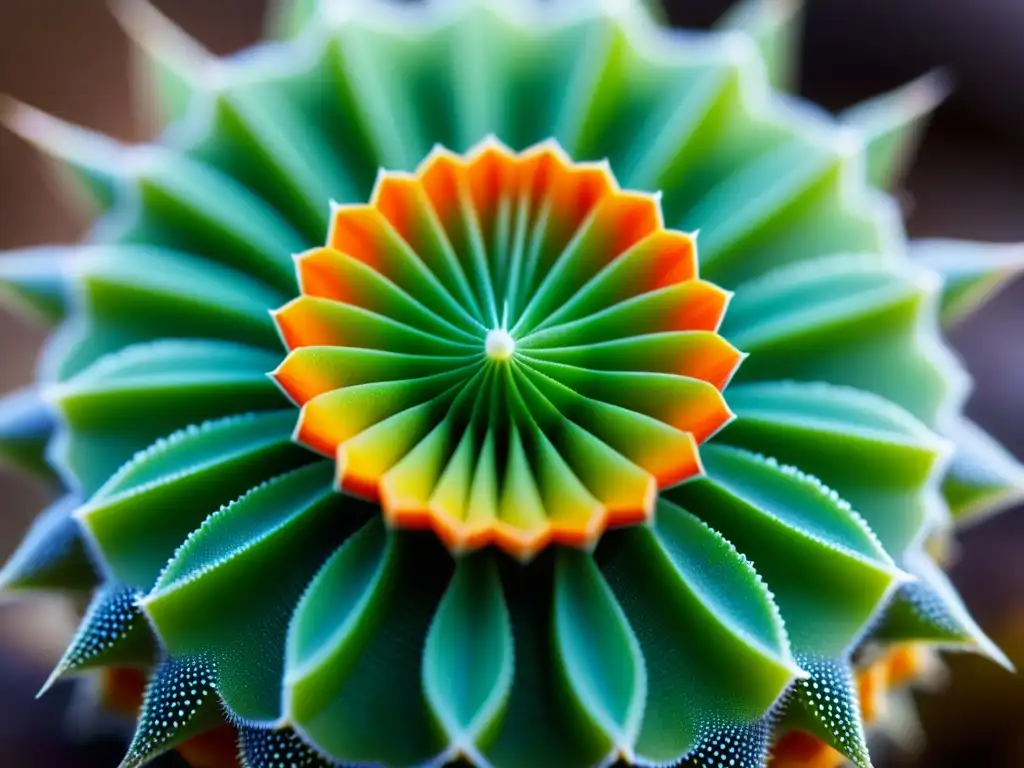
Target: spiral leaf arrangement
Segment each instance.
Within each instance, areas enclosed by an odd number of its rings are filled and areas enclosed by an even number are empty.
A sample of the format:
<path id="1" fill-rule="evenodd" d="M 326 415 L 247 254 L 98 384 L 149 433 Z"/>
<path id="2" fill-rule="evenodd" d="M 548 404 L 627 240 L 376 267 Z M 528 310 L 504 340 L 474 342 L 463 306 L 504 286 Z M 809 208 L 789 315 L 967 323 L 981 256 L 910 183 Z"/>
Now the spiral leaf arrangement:
<path id="1" fill-rule="evenodd" d="M 969 380 L 941 338 L 941 324 L 959 318 L 1024 261 L 1016 248 L 944 241 L 908 244 L 887 186 L 895 184 L 938 91 L 931 78 L 832 118 L 789 96 L 794 10 L 772 2 L 742 4 L 716 31 L 684 36 L 659 28 L 639 2 L 502 3 L 495 0 L 393 4 L 325 0 L 282 4 L 274 43 L 216 60 L 144 3 L 124 3 L 121 18 L 138 45 L 167 130 L 153 143 L 128 147 L 19 105 L 6 116 L 12 129 L 43 149 L 102 212 L 84 244 L 7 253 L 0 262 L 0 284 L 22 309 L 57 328 L 41 357 L 39 383 L 0 405 L 0 451 L 66 492 L 35 524 L 0 576 L 3 587 L 95 593 L 77 636 L 51 679 L 95 669 L 141 668 L 149 677 L 125 768 L 232 728 L 245 768 L 350 765 L 592 766 L 613 763 L 764 768 L 771 752 L 785 766 L 787 737 L 798 733 L 860 766 L 870 766 L 854 658 L 921 644 L 976 650 L 1004 663 L 926 552 L 957 521 L 1020 497 L 1024 469 L 959 412 Z"/>

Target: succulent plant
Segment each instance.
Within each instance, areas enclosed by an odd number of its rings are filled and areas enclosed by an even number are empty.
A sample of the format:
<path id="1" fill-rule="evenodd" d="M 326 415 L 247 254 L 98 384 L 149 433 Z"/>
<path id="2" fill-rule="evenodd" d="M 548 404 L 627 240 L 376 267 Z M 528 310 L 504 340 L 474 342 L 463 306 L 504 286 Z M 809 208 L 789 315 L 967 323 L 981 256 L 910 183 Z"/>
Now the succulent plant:
<path id="1" fill-rule="evenodd" d="M 1006 503 L 1024 490 L 1024 469 L 960 413 L 969 380 L 940 332 L 1022 262 L 1016 249 L 951 241 L 907 242 L 893 187 L 942 88 L 933 76 L 834 117 L 790 95 L 795 9 L 776 1 L 743 4 L 710 33 L 661 29 L 640 0 L 569 2 L 318 0 L 281 4 L 272 42 L 217 60 L 142 2 L 119 6 L 166 129 L 152 143 L 127 147 L 18 104 L 7 123 L 46 152 L 102 212 L 83 244 L 9 252 L 0 261 L 0 282 L 21 306 L 56 328 L 41 357 L 38 386 L 8 398 L 0 414 L 0 450 L 66 492 L 35 524 L 1 575 L 3 587 L 93 593 L 79 631 L 51 679 L 92 669 L 143 670 L 147 684 L 125 768 L 230 726 L 246 768 L 346 765 L 588 766 L 610 764 L 762 767 L 796 732 L 860 766 L 870 765 L 856 680 L 876 657 L 925 644 L 1003 657 L 972 620 L 927 549 L 953 522 Z"/>

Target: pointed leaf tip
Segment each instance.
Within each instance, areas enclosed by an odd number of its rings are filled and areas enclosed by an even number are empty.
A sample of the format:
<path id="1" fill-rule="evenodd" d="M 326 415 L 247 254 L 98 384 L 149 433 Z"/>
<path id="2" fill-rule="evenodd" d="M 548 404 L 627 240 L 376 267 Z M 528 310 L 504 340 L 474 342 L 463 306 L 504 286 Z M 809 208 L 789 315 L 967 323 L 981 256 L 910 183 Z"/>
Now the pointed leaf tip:
<path id="1" fill-rule="evenodd" d="M 114 139 L 67 122 L 21 102 L 8 98 L 0 111 L 0 119 L 9 130 L 31 144 L 55 162 L 61 181 L 71 180 L 71 196 L 80 200 L 84 196 L 87 201 L 101 210 L 105 210 L 113 204 L 124 168 L 124 147 Z"/>
<path id="2" fill-rule="evenodd" d="M 137 74 L 136 81 L 137 98 L 145 111 L 155 113 L 155 117 L 162 125 L 184 116 L 195 92 L 211 86 L 212 65 L 216 60 L 206 49 L 146 0 L 109 0 L 111 12 L 126 34 L 135 44 Z"/>
<path id="3" fill-rule="evenodd" d="M 71 494 L 54 503 L 37 517 L 17 549 L 0 571 L 0 592 L 39 589 L 55 589 L 81 591 L 88 590 L 97 585 L 97 576 L 72 513 L 81 503 L 76 494 Z"/>
<path id="4" fill-rule="evenodd" d="M 803 0 L 745 0 L 734 5 L 716 25 L 721 29 L 738 30 L 749 34 L 759 49 L 764 60 L 769 81 L 774 87 L 783 90 L 792 90 L 796 87 Z"/>
<path id="5" fill-rule="evenodd" d="M 976 424 L 962 417 L 947 429 L 947 434 L 955 443 L 955 452 L 942 486 L 943 494 L 957 524 L 970 524 L 990 514 L 1012 506 L 1024 500 L 1024 467 L 1018 459 Z"/>
<path id="6" fill-rule="evenodd" d="M 55 428 L 55 417 L 35 387 L 28 387 L 0 398 L 0 460 L 9 461 L 20 468 L 33 473 L 56 486 L 57 480 L 46 458 L 46 448 Z"/>
<path id="7" fill-rule="evenodd" d="M 187 740 L 208 730 L 222 722 L 222 715 L 213 665 L 201 658 L 167 659 L 156 671 L 146 690 L 143 704 L 133 739 L 119 768 L 140 768 L 154 758 Z"/>
<path id="8" fill-rule="evenodd" d="M 918 578 L 903 585 L 897 592 L 878 625 L 872 632 L 872 638 L 890 642 L 918 641 L 956 650 L 974 651 L 1010 671 L 1014 670 L 1013 664 L 975 622 L 945 573 L 926 556 L 918 555 L 909 559 L 908 570 Z"/>
<path id="9" fill-rule="evenodd" d="M 899 183 L 919 145 L 927 121 L 935 110 L 947 97 L 952 87 L 950 75 L 942 70 L 935 70 L 893 91 L 868 100 L 846 110 L 840 117 L 842 122 L 859 130 L 862 134 L 866 143 L 868 174 L 869 181 L 879 187 L 890 187 Z"/>
<path id="10" fill-rule="evenodd" d="M 286 765 L 290 768 L 332 768 L 335 764 L 320 755 L 290 728 L 279 730 L 259 729 L 242 726 L 239 730 L 238 742 L 242 768 L 280 768 Z"/>
<path id="11" fill-rule="evenodd" d="M 113 585 L 99 591 L 86 613 L 74 638 L 63 656 L 37 695 L 37 699 L 45 694 L 56 681 L 65 674 L 78 670 L 110 665 L 123 666 L 149 664 L 154 658 L 155 641 L 136 601 L 142 592 Z"/>
<path id="12" fill-rule="evenodd" d="M 679 763 L 679 768 L 721 768 L 726 765 L 730 768 L 763 768 L 767 764 L 771 725 L 766 718 L 751 725 L 710 728 L 690 754 Z"/>
<path id="13" fill-rule="evenodd" d="M 923 239 L 910 242 L 910 255 L 918 262 L 940 274 L 944 278 L 941 305 L 941 320 L 946 327 L 951 326 L 965 318 L 989 300 L 1002 288 L 1024 271 L 1024 243 L 994 243 L 939 239 Z"/>
<path id="14" fill-rule="evenodd" d="M 850 663 L 846 661 L 798 655 L 798 660 L 809 676 L 796 682 L 787 697 L 783 710 L 782 723 L 784 729 L 793 728 L 812 734 L 845 756 L 858 768 L 872 768 L 862 721 L 856 684 Z"/>

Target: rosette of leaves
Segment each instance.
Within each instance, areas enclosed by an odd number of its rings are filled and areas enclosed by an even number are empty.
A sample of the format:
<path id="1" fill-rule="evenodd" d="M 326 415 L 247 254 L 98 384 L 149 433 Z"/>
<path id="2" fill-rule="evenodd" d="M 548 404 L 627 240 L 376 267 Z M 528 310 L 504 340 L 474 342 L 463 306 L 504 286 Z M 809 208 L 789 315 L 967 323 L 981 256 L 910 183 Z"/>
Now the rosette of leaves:
<path id="1" fill-rule="evenodd" d="M 959 412 L 969 381 L 940 334 L 1020 261 L 1015 249 L 956 242 L 908 243 L 887 186 L 893 185 L 938 94 L 931 78 L 832 118 L 789 96 L 794 10 L 772 2 L 741 5 L 715 32 L 683 34 L 660 28 L 640 2 L 318 2 L 283 4 L 271 43 L 216 60 L 144 3 L 124 3 L 121 18 L 139 45 L 146 88 L 167 127 L 149 144 L 128 147 L 19 105 L 7 113 L 9 126 L 45 151 L 102 212 L 84 243 L 5 254 L 0 280 L 19 305 L 56 328 L 41 357 L 37 387 L 7 399 L 0 422 L 2 452 L 48 478 L 67 495 L 41 515 L 2 574 L 5 588 L 92 591 L 93 602 L 54 677 L 97 668 L 142 668 L 149 677 L 127 768 L 229 723 L 245 766 L 438 765 L 460 759 L 479 766 L 645 764 L 765 766 L 771 746 L 798 730 L 863 766 L 870 763 L 855 688 L 855 651 L 920 642 L 1003 657 L 979 630 L 925 549 L 952 521 L 1004 503 L 1022 490 L 1022 468 Z"/>

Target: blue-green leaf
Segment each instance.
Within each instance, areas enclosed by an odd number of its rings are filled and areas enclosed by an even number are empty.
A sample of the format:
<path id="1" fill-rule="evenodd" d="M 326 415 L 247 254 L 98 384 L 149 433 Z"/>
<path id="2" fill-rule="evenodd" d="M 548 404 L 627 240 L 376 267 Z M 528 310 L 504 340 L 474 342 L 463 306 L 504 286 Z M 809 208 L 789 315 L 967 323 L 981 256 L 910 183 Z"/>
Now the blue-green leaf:
<path id="1" fill-rule="evenodd" d="M 861 716 L 856 682 L 850 664 L 846 662 L 801 655 L 798 659 L 801 665 L 809 674 L 807 678 L 798 681 L 789 693 L 783 706 L 781 726 L 783 731 L 794 728 L 811 734 L 838 751 L 859 768 L 872 768 Z"/>
<path id="2" fill-rule="evenodd" d="M 80 497 L 70 493 L 38 515 L 17 549 L 0 571 L 0 592 L 39 589 L 53 589 L 88 591 L 98 584 L 98 578 L 72 513 L 79 505 Z"/>
<path id="3" fill-rule="evenodd" d="M 840 121 L 860 131 L 866 143 L 868 181 L 879 187 L 891 188 L 900 182 L 918 147 L 928 120 L 933 112 L 945 99 L 950 89 L 947 79 L 941 72 L 932 72 L 894 91 L 870 99 L 847 110 L 840 115 Z"/>
<path id="4" fill-rule="evenodd" d="M 332 465 L 320 461 L 260 485 L 235 502 L 216 512 L 180 547 L 154 587 L 141 603 L 168 651 L 175 657 L 202 655 L 216 665 L 219 692 L 235 715 L 250 722 L 275 723 L 280 718 L 285 658 L 285 642 L 289 620 L 307 582 L 326 559 L 366 518 L 365 505 L 332 492 Z"/>
<path id="5" fill-rule="evenodd" d="M 717 24 L 724 29 L 743 31 L 751 35 L 758 47 L 764 60 L 769 80 L 774 87 L 780 90 L 795 90 L 798 84 L 797 73 L 799 50 L 799 40 L 802 29 L 801 19 L 803 0 L 743 0 L 734 4 L 727 14 Z"/>
<path id="6" fill-rule="evenodd" d="M 67 312 L 68 298 L 67 294 L 66 249 L 62 247 L 43 246 L 4 252 L 0 255 L 0 302 L 7 304 L 48 326 L 55 324 L 63 320 Z"/>
<path id="7" fill-rule="evenodd" d="M 698 513 L 705 522 L 717 530 L 751 561 L 773 594 L 785 621 L 794 650 L 832 659 L 848 651 L 873 618 L 881 602 L 897 584 L 902 576 L 864 521 L 847 504 L 815 478 L 773 461 L 747 452 L 715 445 L 704 447 L 701 452 L 707 475 L 669 491 L 669 498 Z"/>
<path id="8" fill-rule="evenodd" d="M 98 590 L 79 626 L 77 633 L 41 690 L 40 697 L 64 674 L 106 666 L 127 667 L 149 667 L 156 659 L 156 641 L 148 624 L 136 602 L 142 593 L 134 589 L 112 584 Z"/>
<path id="9" fill-rule="evenodd" d="M 55 485 L 56 479 L 47 459 L 46 448 L 55 428 L 55 419 L 51 409 L 41 397 L 37 388 L 27 387 L 4 396 L 0 401 L 0 461 L 10 462 L 19 468 L 30 472 Z"/>
<path id="10" fill-rule="evenodd" d="M 329 757 L 342 763 L 378 762 L 396 766 L 419 765 L 438 758 L 448 744 L 431 713 L 422 684 L 422 651 L 430 626 L 450 577 L 450 557 L 434 541 L 410 541 L 404 534 L 387 532 L 377 516 L 335 553 L 315 577 L 294 612 L 289 633 L 284 696 L 288 718 Z"/>
<path id="11" fill-rule="evenodd" d="M 763 716 L 799 671 L 791 656 L 782 619 L 767 588 L 751 565 L 725 539 L 689 513 L 668 502 L 661 501 L 654 528 L 638 527 L 606 535 L 598 552 L 600 566 L 637 637 L 646 663 L 647 683 L 646 708 L 635 750 L 637 760 L 661 764 L 679 760 L 693 751 L 709 729 L 746 724 Z"/>
<path id="12" fill-rule="evenodd" d="M 923 239 L 911 242 L 910 256 L 924 266 L 939 273 L 944 279 L 942 294 L 942 321 L 947 326 L 953 325 L 990 299 L 994 293 L 1024 271 L 1024 244 L 987 243 L 944 239 Z"/>
<path id="13" fill-rule="evenodd" d="M 156 670 L 146 689 L 141 711 L 133 738 L 119 768 L 139 768 L 161 754 L 223 722 L 221 703 L 217 697 L 216 666 L 200 656 L 191 658 L 167 659 Z"/>
<path id="14" fill-rule="evenodd" d="M 953 459 L 943 482 L 942 490 L 954 518 L 959 522 L 970 522 L 993 512 L 1010 507 L 1024 500 L 1024 466 L 1008 451 L 977 425 L 962 416 L 947 426 L 945 433 L 955 444 Z"/>
<path id="15" fill-rule="evenodd" d="M 514 666 L 512 629 L 496 564 L 490 552 L 459 559 L 452 580 L 432 622 L 424 653 L 423 672 L 424 689 L 429 703 L 456 748 L 467 753 L 490 737 L 504 710 L 512 683 Z"/>
<path id="16" fill-rule="evenodd" d="M 290 441 L 296 413 L 289 410 L 229 417 L 197 426 L 191 426 L 165 437 L 130 459 L 76 514 L 112 574 L 122 583 L 148 591 L 178 546 L 210 515 L 269 478 L 315 460 L 317 456 Z"/>
<path id="17" fill-rule="evenodd" d="M 334 768 L 335 764 L 320 755 L 300 738 L 291 728 L 279 729 L 264 729 L 242 726 L 238 730 L 238 741 L 242 768 Z"/>
<path id="18" fill-rule="evenodd" d="M 557 556 L 555 575 L 554 630 L 560 660 L 571 690 L 596 727 L 612 738 L 615 749 L 623 754 L 630 755 L 640 730 L 647 690 L 647 677 L 640 645 L 624 614 L 590 554 L 563 549 Z"/>
<path id="19" fill-rule="evenodd" d="M 888 553 L 895 559 L 919 539 L 921 528 L 942 504 L 938 487 L 950 449 L 949 444 L 896 404 L 872 393 L 847 387 L 812 382 L 770 381 L 732 386 L 728 392 L 728 402 L 738 416 L 715 441 L 770 455 L 821 480 L 859 511 Z"/>

